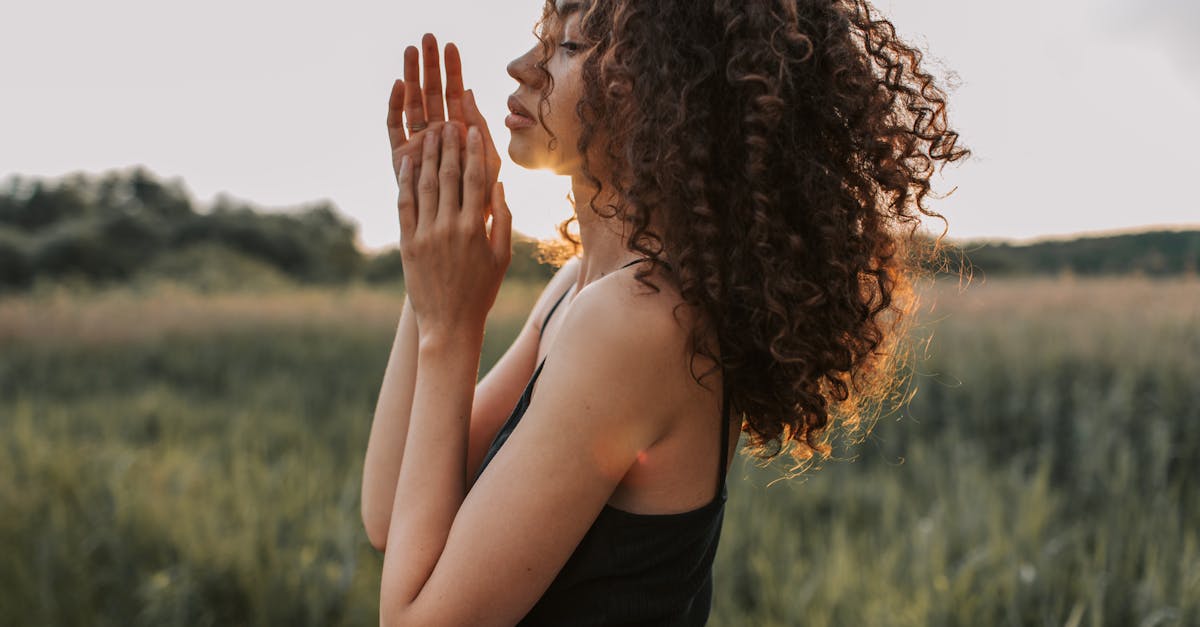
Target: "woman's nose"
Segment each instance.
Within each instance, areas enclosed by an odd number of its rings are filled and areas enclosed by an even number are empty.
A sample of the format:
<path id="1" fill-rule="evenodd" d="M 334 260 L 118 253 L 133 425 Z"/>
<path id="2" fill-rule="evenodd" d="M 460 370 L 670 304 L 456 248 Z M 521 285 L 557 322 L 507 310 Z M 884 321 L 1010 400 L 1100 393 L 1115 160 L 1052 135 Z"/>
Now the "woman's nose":
<path id="1" fill-rule="evenodd" d="M 534 55 L 539 46 L 535 46 L 522 55 L 511 61 L 507 66 L 507 71 L 510 76 L 519 82 L 528 84 L 532 86 L 536 86 L 537 78 L 537 73 Z"/>

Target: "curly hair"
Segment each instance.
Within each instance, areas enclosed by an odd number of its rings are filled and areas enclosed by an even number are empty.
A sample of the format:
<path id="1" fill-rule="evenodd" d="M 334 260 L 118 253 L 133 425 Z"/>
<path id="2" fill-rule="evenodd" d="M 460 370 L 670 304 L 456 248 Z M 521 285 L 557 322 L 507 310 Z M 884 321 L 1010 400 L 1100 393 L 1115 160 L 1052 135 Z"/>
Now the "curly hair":
<path id="1" fill-rule="evenodd" d="M 786 448 L 799 467 L 811 466 L 815 452 L 829 457 L 831 433 L 851 434 L 899 391 L 907 351 L 901 349 L 917 300 L 913 286 L 937 254 L 948 224 L 942 215 L 923 206 L 936 161 L 953 162 L 970 154 L 947 124 L 945 93 L 921 67 L 922 52 L 899 40 L 891 21 L 876 18 L 866 0 L 594 0 L 584 5 L 578 33 L 588 51 L 582 66 L 583 93 L 575 110 L 581 125 L 582 174 L 598 189 L 588 206 L 602 216 L 594 201 L 604 184 L 592 172 L 588 145 L 603 130 L 603 154 L 617 202 L 604 206 L 633 227 L 625 245 L 654 260 L 667 253 L 682 299 L 702 313 L 690 338 L 691 357 L 702 353 L 723 369 L 731 406 L 748 438 L 748 449 L 767 462 Z M 548 0 L 534 29 L 543 53 L 537 65 L 545 79 L 538 115 L 540 122 L 554 81 L 545 67 L 556 35 L 544 28 L 557 17 L 555 2 Z M 579 252 L 582 243 L 567 230 L 575 215 L 557 226 L 563 241 L 542 243 Z M 918 234 L 922 215 L 939 218 L 945 227 L 935 241 Z M 667 229 L 661 238 L 646 231 L 653 212 L 660 212 Z M 702 339 L 712 331 L 720 346 L 719 358 Z M 635 278 L 644 284 L 652 268 L 640 268 Z"/>

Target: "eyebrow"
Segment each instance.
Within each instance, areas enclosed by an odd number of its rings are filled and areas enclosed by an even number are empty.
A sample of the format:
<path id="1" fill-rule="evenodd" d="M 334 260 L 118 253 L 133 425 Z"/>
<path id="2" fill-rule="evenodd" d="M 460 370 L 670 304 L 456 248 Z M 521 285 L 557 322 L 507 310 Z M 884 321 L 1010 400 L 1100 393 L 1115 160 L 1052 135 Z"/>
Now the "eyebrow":
<path id="1" fill-rule="evenodd" d="M 556 6 L 556 11 L 560 18 L 564 20 L 574 13 L 584 8 L 582 2 L 576 1 L 569 1 L 564 3 L 560 6 Z"/>

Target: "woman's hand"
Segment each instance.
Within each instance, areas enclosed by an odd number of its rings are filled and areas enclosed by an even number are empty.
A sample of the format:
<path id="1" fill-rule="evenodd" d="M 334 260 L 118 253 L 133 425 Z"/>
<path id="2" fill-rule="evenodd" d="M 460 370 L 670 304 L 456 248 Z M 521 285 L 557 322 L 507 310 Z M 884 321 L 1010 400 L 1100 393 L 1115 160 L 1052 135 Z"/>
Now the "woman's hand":
<path id="1" fill-rule="evenodd" d="M 436 37 L 428 32 L 423 38 L 425 86 L 422 90 L 418 73 L 420 54 L 415 46 L 405 48 L 404 61 L 404 80 L 395 80 L 390 97 L 387 122 L 394 174 L 398 176 L 400 164 L 405 155 L 414 160 L 416 177 L 420 174 L 422 158 L 422 139 L 428 133 L 439 134 L 446 123 L 458 126 L 460 147 L 465 145 L 467 126 L 474 125 L 480 127 L 484 142 L 486 184 L 485 189 L 489 208 L 491 191 L 498 179 L 501 161 L 486 122 L 476 105 L 472 91 L 464 91 L 461 61 L 457 47 L 452 43 L 447 43 L 445 52 L 446 66 L 445 109 L 443 103 L 441 75 Z M 427 125 L 423 130 L 411 131 L 408 127 Z"/>
<path id="2" fill-rule="evenodd" d="M 454 125 L 444 125 L 442 133 L 424 132 L 420 158 L 424 166 L 417 180 L 414 176 L 414 159 L 407 155 L 402 156 L 398 174 L 401 251 L 406 291 L 416 317 L 420 342 L 439 342 L 466 336 L 472 341 L 482 342 L 485 323 L 511 259 L 511 215 L 505 201 L 502 184 L 496 183 L 490 209 L 493 217 L 490 235 L 485 231 L 486 191 L 485 151 L 483 133 L 473 124 L 467 134 L 465 166 L 460 162 L 460 136 Z"/>

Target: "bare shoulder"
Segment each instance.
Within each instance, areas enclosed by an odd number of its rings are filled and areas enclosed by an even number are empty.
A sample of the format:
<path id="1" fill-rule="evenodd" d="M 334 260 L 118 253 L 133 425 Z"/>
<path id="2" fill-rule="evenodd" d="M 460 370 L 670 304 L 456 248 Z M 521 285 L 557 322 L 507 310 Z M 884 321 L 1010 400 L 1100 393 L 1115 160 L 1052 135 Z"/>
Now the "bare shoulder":
<path id="1" fill-rule="evenodd" d="M 645 353 L 652 351 L 656 354 L 670 357 L 674 360 L 680 358 L 688 347 L 688 339 L 698 320 L 697 311 L 685 301 L 673 277 L 659 266 L 645 276 L 645 283 L 638 280 L 634 269 L 624 270 L 590 284 L 578 296 L 582 299 L 585 292 L 592 291 L 587 301 L 594 311 L 594 315 L 606 317 L 619 323 L 622 330 L 636 338 Z"/>
<path id="2" fill-rule="evenodd" d="M 549 360 L 555 360 L 554 352 L 561 352 L 572 363 L 585 354 L 588 359 L 581 366 L 596 372 L 612 372 L 612 380 L 600 380 L 593 382 L 627 405 L 627 409 L 645 419 L 660 418 L 661 436 L 683 408 L 695 407 L 698 392 L 689 374 L 689 339 L 696 318 L 672 282 L 657 271 L 647 277 L 659 290 L 638 282 L 633 270 L 616 273 L 593 282 L 580 291 L 564 318 Z M 620 390 L 620 394 L 611 394 L 612 390 Z"/>
<path id="3" fill-rule="evenodd" d="M 607 444 L 597 443 L 602 449 L 645 450 L 669 432 L 674 413 L 672 400 L 664 397 L 663 370 L 678 361 L 669 354 L 674 353 L 673 324 L 668 310 L 623 288 L 613 275 L 591 283 L 579 292 L 560 320 L 546 357 L 545 366 L 533 389 L 531 406 L 541 404 L 572 408 L 570 413 L 606 435 Z M 602 465 L 606 467 L 625 457 L 615 450 L 598 458 L 607 460 Z"/>
<path id="4" fill-rule="evenodd" d="M 601 324 L 606 321 L 612 325 L 610 332 L 642 342 L 651 342 L 645 348 L 666 348 L 681 338 L 690 327 L 691 318 L 679 291 L 667 275 L 658 271 L 648 274 L 644 283 L 637 279 L 635 269 L 629 268 L 593 282 L 579 292 L 575 305 L 580 311 L 578 315 L 589 317 L 592 324 Z"/>

